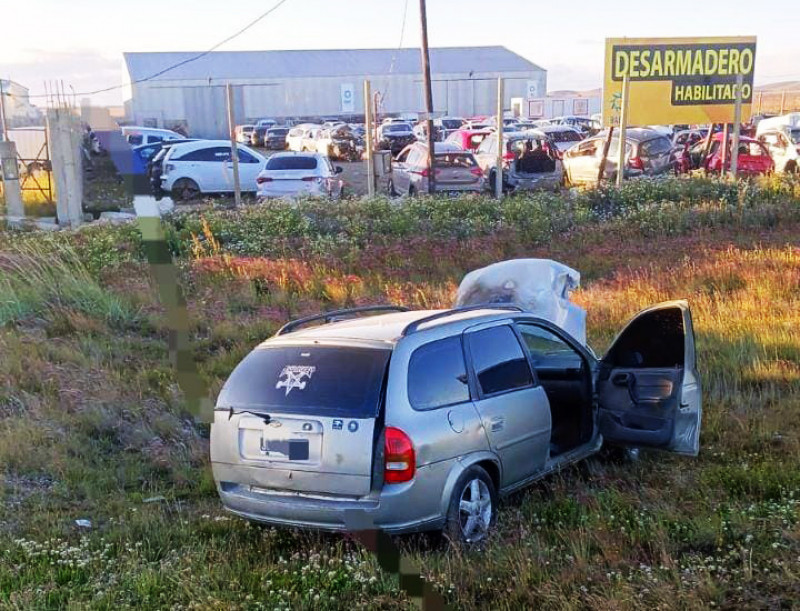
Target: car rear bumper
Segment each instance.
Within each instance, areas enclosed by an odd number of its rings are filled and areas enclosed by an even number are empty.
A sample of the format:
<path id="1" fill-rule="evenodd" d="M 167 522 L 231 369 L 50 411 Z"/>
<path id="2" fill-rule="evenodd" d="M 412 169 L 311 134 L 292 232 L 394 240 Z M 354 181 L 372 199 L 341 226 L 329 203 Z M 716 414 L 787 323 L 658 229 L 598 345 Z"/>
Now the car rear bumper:
<path id="1" fill-rule="evenodd" d="M 412 482 L 385 486 L 381 492 L 362 498 L 304 494 L 266 489 L 230 480 L 250 480 L 253 476 L 246 473 L 247 470 L 259 468 L 213 463 L 213 469 L 219 495 L 225 509 L 244 518 L 262 523 L 337 532 L 345 532 L 378 528 L 395 534 L 437 529 L 443 526 L 445 518 L 441 509 L 441 495 L 444 481 L 437 478 L 439 469 L 433 469 L 434 473 L 425 473 L 429 470 L 423 467 Z"/>
<path id="2" fill-rule="evenodd" d="M 530 178 L 512 174 L 508 174 L 506 181 L 508 185 L 517 190 L 555 189 L 562 183 L 562 177 L 561 173 L 549 173 L 543 175 Z"/>

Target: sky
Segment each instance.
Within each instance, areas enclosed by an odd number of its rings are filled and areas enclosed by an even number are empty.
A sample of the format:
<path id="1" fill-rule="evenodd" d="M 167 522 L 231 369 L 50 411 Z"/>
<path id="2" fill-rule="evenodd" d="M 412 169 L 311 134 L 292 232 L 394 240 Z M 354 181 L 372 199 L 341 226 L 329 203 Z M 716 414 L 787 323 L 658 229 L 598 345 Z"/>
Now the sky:
<path id="1" fill-rule="evenodd" d="M 788 0 L 771 0 L 761 11 L 758 4 L 727 0 L 671 0 L 667 3 L 644 0 L 577 0 L 541 3 L 528 0 L 428 0 L 429 46 L 503 45 L 548 70 L 548 90 L 587 89 L 601 86 L 605 37 L 758 36 L 755 84 L 800 80 L 800 38 L 797 34 L 796 5 Z M 0 20 L 5 23 L 0 41 L 0 78 L 10 78 L 30 88 L 32 95 L 43 94 L 45 81 L 63 80 L 65 89 L 77 94 L 122 84 L 122 53 L 128 51 L 204 51 L 229 36 L 275 4 L 278 0 L 237 0 L 233 3 L 213 0 L 37 0 L 35 15 L 21 9 L 19 0 L 0 0 Z M 372 48 L 416 47 L 420 45 L 419 0 L 288 0 L 271 15 L 219 50 Z M 122 104 L 122 89 L 92 97 L 95 104 Z M 403 31 L 404 10 L 407 17 Z"/>

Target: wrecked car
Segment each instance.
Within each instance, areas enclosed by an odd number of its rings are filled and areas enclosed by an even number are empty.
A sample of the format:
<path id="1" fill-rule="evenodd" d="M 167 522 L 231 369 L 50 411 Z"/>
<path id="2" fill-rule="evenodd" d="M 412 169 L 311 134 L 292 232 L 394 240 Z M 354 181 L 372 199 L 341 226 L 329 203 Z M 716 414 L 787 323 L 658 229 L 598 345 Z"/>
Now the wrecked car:
<path id="1" fill-rule="evenodd" d="M 503 167 L 502 175 L 504 192 L 540 189 L 557 190 L 561 186 L 563 178 L 562 162 L 544 135 L 531 132 L 504 132 L 502 157 Z M 498 137 L 491 135 L 482 141 L 475 155 L 478 162 L 489 182 L 490 188 L 494 188 L 496 177 L 498 158 Z"/>
<path id="2" fill-rule="evenodd" d="M 332 160 L 355 161 L 360 160 L 363 152 L 363 148 L 359 143 L 357 136 L 353 133 L 347 124 L 341 124 L 328 129 L 324 129 L 319 132 L 317 138 L 317 152 L 327 156 Z"/>
<path id="3" fill-rule="evenodd" d="M 542 312 L 511 303 L 463 306 L 445 310 L 409 311 L 400 306 L 373 306 L 324 313 L 290 322 L 246 356 L 230 375 L 218 397 L 211 432 L 211 463 L 218 491 L 225 509 L 243 518 L 276 525 L 338 531 L 378 528 L 394 533 L 441 529 L 454 544 L 472 544 L 487 539 L 498 517 L 498 499 L 599 451 L 605 443 L 656 449 L 692 456 L 698 455 L 702 408 L 691 313 L 686 301 L 671 301 L 650 307 L 633 317 L 602 358 Z M 543 289 L 554 282 L 548 273 Z"/>

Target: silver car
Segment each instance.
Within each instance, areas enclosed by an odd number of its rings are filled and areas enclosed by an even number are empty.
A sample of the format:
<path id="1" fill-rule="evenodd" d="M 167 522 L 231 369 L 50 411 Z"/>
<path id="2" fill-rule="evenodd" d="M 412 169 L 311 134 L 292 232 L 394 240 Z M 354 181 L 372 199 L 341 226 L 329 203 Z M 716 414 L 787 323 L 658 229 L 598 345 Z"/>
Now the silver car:
<path id="1" fill-rule="evenodd" d="M 626 132 L 626 165 L 623 175 L 628 178 L 643 176 L 654 176 L 664 174 L 673 169 L 673 147 L 670 139 L 654 130 L 646 128 L 628 128 Z M 602 133 L 577 144 L 566 151 L 563 155 L 564 172 L 566 181 L 571 185 L 597 184 L 607 133 Z M 604 169 L 604 177 L 614 182 L 618 172 L 619 138 L 615 132 L 612 136 Z"/>
<path id="2" fill-rule="evenodd" d="M 626 326 L 602 359 L 557 326 L 512 306 L 495 305 L 436 311 L 409 311 L 391 306 L 344 310 L 292 322 L 251 352 L 234 370 L 219 395 L 211 432 L 212 470 L 223 505 L 238 516 L 265 523 L 337 531 L 379 528 L 395 533 L 442 528 L 455 544 L 478 542 L 487 536 L 497 517 L 498 497 L 519 489 L 560 468 L 596 453 L 604 441 L 695 456 L 699 450 L 701 398 L 690 309 L 685 301 L 664 302 L 640 313 Z"/>
<path id="3" fill-rule="evenodd" d="M 563 179 L 563 168 L 555 148 L 550 145 L 545 135 L 534 131 L 516 132 L 503 133 L 503 188 L 505 192 L 543 189 L 552 190 L 560 189 Z M 498 137 L 494 133 L 483 140 L 475 154 L 476 159 L 488 180 L 491 189 L 495 186 L 498 157 Z"/>
<path id="4" fill-rule="evenodd" d="M 435 178 L 434 187 L 436 192 L 456 196 L 466 193 L 482 192 L 484 188 L 484 176 L 471 152 L 462 150 L 459 146 L 448 142 L 435 142 L 434 146 L 435 156 Z M 392 162 L 387 188 L 390 196 L 406 195 L 412 196 L 428 192 L 429 174 L 428 162 L 429 156 L 427 143 L 417 142 L 406 147 Z"/>

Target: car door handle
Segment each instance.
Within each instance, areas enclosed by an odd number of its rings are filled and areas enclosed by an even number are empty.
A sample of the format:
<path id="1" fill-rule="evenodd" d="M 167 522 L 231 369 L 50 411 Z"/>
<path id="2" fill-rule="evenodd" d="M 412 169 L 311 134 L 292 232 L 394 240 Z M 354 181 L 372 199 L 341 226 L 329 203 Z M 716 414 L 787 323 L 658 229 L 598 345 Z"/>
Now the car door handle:
<path id="1" fill-rule="evenodd" d="M 614 385 L 627 388 L 631 401 L 636 405 L 639 401 L 638 394 L 636 388 L 636 379 L 634 375 L 630 373 L 618 373 L 613 376 L 611 380 Z"/>
<path id="2" fill-rule="evenodd" d="M 617 373 L 612 378 L 612 383 L 617 386 L 628 386 L 631 382 L 633 376 L 629 373 Z"/>

